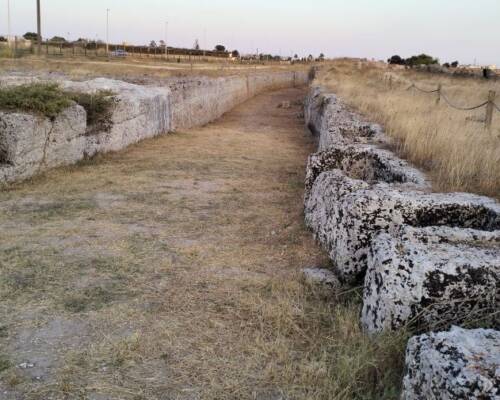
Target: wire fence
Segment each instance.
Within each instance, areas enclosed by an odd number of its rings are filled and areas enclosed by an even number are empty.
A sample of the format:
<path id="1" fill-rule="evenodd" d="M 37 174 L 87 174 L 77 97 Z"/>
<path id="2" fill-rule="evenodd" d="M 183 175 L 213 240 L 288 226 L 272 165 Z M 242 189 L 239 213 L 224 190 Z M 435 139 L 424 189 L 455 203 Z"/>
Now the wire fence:
<path id="1" fill-rule="evenodd" d="M 418 87 L 414 82 L 405 90 L 408 91 L 415 90 L 422 93 L 427 94 L 437 94 L 436 104 L 440 104 L 441 99 L 451 108 L 461 111 L 471 111 L 479 109 L 486 107 L 485 122 L 485 128 L 491 129 L 493 118 L 493 111 L 496 110 L 500 113 L 500 106 L 496 102 L 496 91 L 489 91 L 488 99 L 480 104 L 472 106 L 461 106 L 456 104 L 452 101 L 449 98 L 444 92 L 441 84 L 440 83 L 436 89 L 428 90 Z M 391 75 L 389 78 L 389 86 L 391 90 L 393 86 L 393 79 Z"/>

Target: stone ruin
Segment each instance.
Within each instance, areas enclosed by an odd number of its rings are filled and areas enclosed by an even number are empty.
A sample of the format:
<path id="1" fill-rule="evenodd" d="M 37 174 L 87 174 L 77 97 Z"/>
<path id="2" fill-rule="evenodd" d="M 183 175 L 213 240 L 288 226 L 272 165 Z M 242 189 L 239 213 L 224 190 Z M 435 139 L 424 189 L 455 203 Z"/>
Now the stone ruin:
<path id="1" fill-rule="evenodd" d="M 57 82 L 63 89 L 86 93 L 94 93 L 101 90 L 111 91 L 113 100 L 113 106 L 110 124 L 104 129 L 96 129 L 87 125 L 87 116 L 84 108 L 75 103 L 52 119 L 24 112 L 0 111 L 0 186 L 28 178 L 53 167 L 69 165 L 96 154 L 120 150 L 141 140 L 180 129 L 185 129 L 209 123 L 242 102 L 264 91 L 308 84 L 308 70 L 256 73 L 215 78 L 200 77 L 192 78 L 171 78 L 154 86 L 138 85 L 116 80 L 101 78 L 83 82 L 68 81 L 59 77 L 37 78 L 18 76 L 0 76 L 0 86 L 28 84 L 34 82 Z"/>
<path id="2" fill-rule="evenodd" d="M 429 182 L 423 174 L 384 148 L 389 141 L 380 126 L 367 122 L 350 110 L 334 94 L 326 94 L 319 88 L 313 88 L 305 103 L 306 124 L 317 138 L 318 152 L 309 157 L 306 175 L 304 202 L 305 221 L 331 258 L 335 274 L 344 284 L 363 285 L 363 306 L 360 324 L 370 336 L 384 331 L 406 328 L 419 332 L 445 330 L 454 325 L 500 329 L 500 319 L 497 315 L 500 301 L 500 205 L 492 199 L 465 193 L 432 193 Z M 417 381 L 406 377 L 403 398 L 409 399 L 426 398 L 457 398 L 447 394 L 452 383 L 429 389 L 422 398 L 411 394 Z M 485 332 L 462 330 L 459 336 L 456 330 L 451 333 L 444 332 L 439 335 L 466 338 L 473 342 Z M 495 360 L 498 360 L 499 337 L 497 332 L 491 336 L 489 346 L 497 351 Z M 481 389 L 479 396 L 469 398 L 490 398 L 491 391 Z M 433 372 L 423 371 L 422 376 Z M 409 355 L 407 364 L 412 362 Z"/>

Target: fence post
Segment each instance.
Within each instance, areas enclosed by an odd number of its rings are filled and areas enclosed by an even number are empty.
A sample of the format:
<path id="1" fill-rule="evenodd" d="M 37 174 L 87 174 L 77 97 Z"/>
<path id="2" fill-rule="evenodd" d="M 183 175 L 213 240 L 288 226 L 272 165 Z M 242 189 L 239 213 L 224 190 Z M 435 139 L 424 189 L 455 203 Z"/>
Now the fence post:
<path id="1" fill-rule="evenodd" d="M 437 90 L 437 94 L 436 105 L 439 105 L 441 100 L 441 93 L 442 89 L 442 85 L 441 82 L 438 86 Z"/>
<path id="2" fill-rule="evenodd" d="M 486 110 L 486 114 L 485 123 L 487 129 L 491 129 L 492 123 L 493 118 L 494 104 L 496 97 L 496 92 L 491 90 L 489 92 L 488 98 L 488 102 Z"/>

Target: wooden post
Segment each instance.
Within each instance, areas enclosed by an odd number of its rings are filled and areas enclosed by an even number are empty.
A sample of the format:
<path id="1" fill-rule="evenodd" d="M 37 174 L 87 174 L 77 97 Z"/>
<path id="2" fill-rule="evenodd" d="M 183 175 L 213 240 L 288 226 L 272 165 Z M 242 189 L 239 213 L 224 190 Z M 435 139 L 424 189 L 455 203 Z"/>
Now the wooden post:
<path id="1" fill-rule="evenodd" d="M 496 97 L 496 92 L 490 90 L 489 93 L 488 98 L 488 102 L 486 110 L 486 114 L 485 123 L 487 129 L 491 129 L 492 123 L 493 118 L 494 104 Z"/>
<path id="2" fill-rule="evenodd" d="M 436 105 L 439 105 L 441 100 L 441 94 L 442 86 L 441 82 L 438 86 L 437 93 Z"/>

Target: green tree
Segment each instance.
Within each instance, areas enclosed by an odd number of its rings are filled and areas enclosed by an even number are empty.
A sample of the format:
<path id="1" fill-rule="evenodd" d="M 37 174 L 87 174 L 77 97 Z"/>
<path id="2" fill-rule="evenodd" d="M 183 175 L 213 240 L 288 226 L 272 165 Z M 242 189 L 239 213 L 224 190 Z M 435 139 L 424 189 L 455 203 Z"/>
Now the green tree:
<path id="1" fill-rule="evenodd" d="M 66 39 L 63 37 L 57 36 L 55 36 L 50 39 L 50 42 L 54 42 L 61 43 L 66 42 Z"/>
<path id="2" fill-rule="evenodd" d="M 388 63 L 394 65 L 405 65 L 405 63 L 406 63 L 404 59 L 398 55 L 393 55 L 389 60 L 388 58 Z"/>
<path id="3" fill-rule="evenodd" d="M 29 40 L 36 41 L 38 36 L 37 33 L 32 32 L 28 32 L 23 35 L 23 37 L 24 39 Z"/>
<path id="4" fill-rule="evenodd" d="M 218 45 L 215 46 L 215 51 L 221 52 L 225 52 L 226 51 L 226 47 L 223 45 L 218 44 Z"/>
<path id="5" fill-rule="evenodd" d="M 438 59 L 426 54 L 421 54 L 417 56 L 413 56 L 407 59 L 406 60 L 406 64 L 410 66 L 423 65 L 430 65 L 439 64 L 439 60 Z"/>

